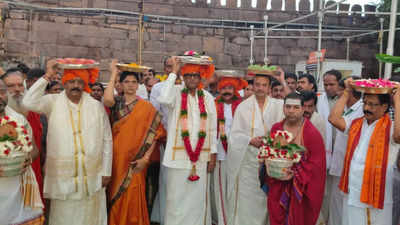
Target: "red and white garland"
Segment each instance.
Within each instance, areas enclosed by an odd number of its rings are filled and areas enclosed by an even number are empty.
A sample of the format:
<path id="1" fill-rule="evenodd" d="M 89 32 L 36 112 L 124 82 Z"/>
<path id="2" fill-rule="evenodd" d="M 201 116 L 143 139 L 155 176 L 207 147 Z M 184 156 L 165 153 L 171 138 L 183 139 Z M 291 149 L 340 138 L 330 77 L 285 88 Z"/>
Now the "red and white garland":
<path id="1" fill-rule="evenodd" d="M 225 130 L 225 123 L 224 106 L 224 102 L 222 98 L 220 96 L 217 100 L 217 113 L 218 127 L 217 127 L 220 139 L 225 152 L 227 152 L 228 147 L 227 138 Z M 237 107 L 241 102 L 241 99 L 235 96 L 233 97 L 235 98 L 234 101 L 232 103 L 232 113 L 233 115 Z"/>
<path id="2" fill-rule="evenodd" d="M 263 142 L 258 155 L 259 162 L 263 162 L 267 159 L 285 159 L 293 161 L 294 163 L 298 163 L 301 159 L 301 151 L 304 151 L 303 147 L 296 144 L 290 143 L 293 139 L 293 135 L 290 132 L 282 130 L 278 130 L 278 131 L 271 133 L 270 136 L 263 138 Z"/>
<path id="3" fill-rule="evenodd" d="M 191 181 L 196 181 L 200 178 L 196 172 L 196 163 L 198 160 L 207 135 L 206 132 L 207 113 L 205 105 L 204 94 L 202 89 L 197 90 L 199 108 L 200 112 L 200 128 L 198 134 L 198 140 L 194 152 L 190 142 L 190 134 L 189 134 L 187 118 L 188 112 L 188 98 L 189 90 L 186 88 L 184 88 L 181 93 L 181 102 L 180 121 L 182 132 L 181 130 L 181 135 L 184 145 L 186 151 L 192 164 L 192 170 L 190 176 L 187 178 Z"/>

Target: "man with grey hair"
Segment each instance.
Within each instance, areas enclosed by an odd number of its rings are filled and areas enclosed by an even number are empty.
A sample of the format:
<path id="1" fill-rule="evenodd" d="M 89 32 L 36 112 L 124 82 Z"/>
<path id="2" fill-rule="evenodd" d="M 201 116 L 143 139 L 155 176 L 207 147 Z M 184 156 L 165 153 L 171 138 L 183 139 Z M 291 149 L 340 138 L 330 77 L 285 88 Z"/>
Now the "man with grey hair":
<path id="1" fill-rule="evenodd" d="M 0 197 L 1 201 L 0 208 L 0 216 L 2 224 L 42 224 L 44 220 L 43 213 L 43 204 L 39 198 L 35 205 L 25 205 L 24 200 L 26 196 L 21 191 L 24 185 L 21 178 L 28 174 L 18 175 L 19 176 L 6 177 L 0 176 Z M 4 117 L 7 116 L 16 121 L 19 125 L 23 125 L 27 128 L 30 138 L 32 133 L 32 132 L 28 122 L 23 115 L 16 112 L 7 105 L 8 99 L 7 87 L 4 82 L 0 79 L 0 117 Z M 39 196 L 39 189 L 35 178 L 33 175 L 30 163 L 25 165 L 27 169 L 26 173 L 31 173 L 33 180 L 33 184 L 36 188 L 36 192 L 31 194 L 34 195 Z M 33 161 L 38 155 L 37 147 L 34 147 L 30 157 Z"/>
<path id="2" fill-rule="evenodd" d="M 29 123 L 32 128 L 33 133 L 33 137 L 35 141 L 38 148 L 40 154 L 42 153 L 42 149 L 41 142 L 43 130 L 42 125 L 40 121 L 40 114 L 35 113 L 29 111 L 22 106 L 22 100 L 25 94 L 24 80 L 24 76 L 22 72 L 19 68 L 12 68 L 7 70 L 5 74 L 2 76 L 2 80 L 3 80 L 8 89 L 8 105 L 14 110 L 19 113 L 23 115 Z M 41 196 L 43 196 L 43 178 L 41 166 L 41 161 L 40 156 L 32 163 L 32 167 L 39 185 Z"/>

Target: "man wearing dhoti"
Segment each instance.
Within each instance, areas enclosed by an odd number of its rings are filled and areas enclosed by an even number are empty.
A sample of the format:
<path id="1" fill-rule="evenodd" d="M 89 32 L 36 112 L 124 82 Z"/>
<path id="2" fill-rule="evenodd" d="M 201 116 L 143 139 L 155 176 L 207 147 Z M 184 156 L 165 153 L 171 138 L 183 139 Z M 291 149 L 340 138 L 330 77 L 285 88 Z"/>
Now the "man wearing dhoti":
<path id="1" fill-rule="evenodd" d="M 3 224 L 38 225 L 42 225 L 44 221 L 43 210 L 43 204 L 40 196 L 39 187 L 32 169 L 31 165 L 27 165 L 26 171 L 21 175 L 7 177 L 3 177 L 0 171 L 0 223 Z M 22 125 L 27 128 L 29 137 L 32 139 L 32 131 L 28 122 L 23 115 L 16 112 L 11 108 L 7 106 L 8 99 L 7 88 L 3 81 L 0 80 L 0 115 L 3 119 L 7 116 L 15 121 L 20 125 Z M 30 153 L 31 161 L 39 155 L 38 150 L 34 147 L 32 152 Z M 6 149 L 2 149 L 3 152 Z"/>
<path id="2" fill-rule="evenodd" d="M 226 156 L 228 148 L 228 138 L 229 136 L 234 114 L 238 105 L 243 101 L 238 91 L 243 89 L 247 86 L 247 82 L 241 78 L 245 75 L 241 71 L 229 70 L 220 70 L 215 72 L 219 78 L 218 85 L 218 91 L 220 94 L 215 101 L 218 120 L 218 144 L 217 146 L 218 150 L 216 167 L 213 175 L 214 177 L 213 190 L 214 192 L 215 210 L 213 210 L 213 221 L 218 221 L 218 225 L 227 225 L 228 214 L 227 213 L 227 204 L 226 200 L 227 192 L 226 193 L 227 186 L 226 163 Z"/>
<path id="3" fill-rule="evenodd" d="M 201 88 L 200 82 L 201 77 L 207 79 L 214 73 L 214 65 L 186 64 L 179 70 L 179 59 L 175 56 L 173 59 L 173 72 L 170 73 L 159 98 L 160 103 L 168 107 L 168 130 L 167 143 L 163 161 L 163 165 L 167 167 L 166 208 L 164 221 L 165 225 L 189 224 L 192 225 L 211 225 L 210 195 L 210 177 L 208 172 L 212 172 L 215 166 L 216 155 L 217 151 L 217 117 L 214 99 L 211 94 Z M 185 85 L 179 86 L 175 86 L 175 82 L 179 71 L 183 77 Z"/>
<path id="4" fill-rule="evenodd" d="M 36 82 L 29 90 L 23 100 L 23 105 L 33 111 L 45 114 L 48 119 L 47 150 L 45 169 L 44 196 L 51 200 L 49 224 L 54 225 L 72 224 L 77 225 L 107 225 L 106 195 L 104 187 L 108 184 L 111 175 L 112 153 L 112 136 L 109 121 L 103 105 L 88 94 L 90 92 L 89 83 L 94 83 L 98 75 L 98 68 L 90 69 L 64 69 L 62 81 L 66 90 L 59 94 L 45 94 L 46 87 L 51 79 L 47 74 Z"/>
<path id="5" fill-rule="evenodd" d="M 363 106 L 364 116 L 351 121 L 343 117 L 344 108 L 352 90 L 350 83 L 353 79 L 349 79 L 345 81 L 346 88 L 343 94 L 336 104 L 331 114 L 332 125 L 345 127 L 345 132 L 348 136 L 347 148 L 341 177 L 339 185 L 340 190 L 346 195 L 343 200 L 342 225 L 392 225 L 393 191 L 393 179 L 394 169 L 400 145 L 400 86 L 397 85 L 393 98 L 395 118 L 393 123 L 388 115 L 388 109 L 391 101 L 390 94 L 377 94 L 365 93 L 363 97 Z"/>
<path id="6" fill-rule="evenodd" d="M 234 225 L 263 225 L 267 224 L 267 218 L 266 195 L 260 187 L 258 176 L 259 163 L 257 159 L 258 149 L 261 146 L 262 136 L 266 136 L 272 125 L 277 122 L 283 119 L 283 100 L 271 98 L 268 96 L 270 88 L 270 75 L 260 74 L 256 74 L 254 81 L 254 94 L 244 101 L 237 107 L 233 121 L 228 146 L 227 164 L 228 186 L 228 214 L 230 217 L 227 224 Z M 284 87 L 286 94 L 289 90 L 284 79 L 284 72 L 280 70 L 280 75 L 278 79 Z"/>
<path id="7" fill-rule="evenodd" d="M 165 142 L 160 145 L 160 161 L 159 180 L 158 191 L 154 200 L 151 218 L 151 221 L 158 222 L 162 225 L 164 224 L 165 209 L 166 199 L 165 200 L 166 192 L 166 176 L 167 178 L 166 170 L 165 166 L 161 163 L 164 157 L 165 147 Z M 152 104 L 162 116 L 162 123 L 165 129 L 168 131 L 168 107 L 159 103 L 158 99 L 163 88 L 166 83 L 161 80 L 161 82 L 157 83 L 152 87 L 149 99 Z M 168 76 L 172 71 L 172 58 L 167 56 L 164 60 L 164 73 Z"/>
<path id="8" fill-rule="evenodd" d="M 284 111 L 285 119 L 273 125 L 271 129 L 271 134 L 280 131 L 286 131 L 292 134 L 292 140 L 288 140 L 290 144 L 296 144 L 305 148 L 305 151 L 301 153 L 301 159 L 290 168 L 286 169 L 286 176 L 281 179 L 277 179 L 267 175 L 268 191 L 268 208 L 270 225 L 282 225 L 286 224 L 295 225 L 315 225 L 319 216 L 323 198 L 326 173 L 325 150 L 324 142 L 320 133 L 317 129 L 308 119 L 303 117 L 304 111 L 304 98 L 299 94 L 294 92 L 285 97 Z M 283 147 L 286 143 L 281 143 Z"/>
<path id="9" fill-rule="evenodd" d="M 341 177 L 346 150 L 348 138 L 348 134 L 344 132 L 346 128 L 346 121 L 351 124 L 351 122 L 355 119 L 363 116 L 363 105 L 361 97 L 361 92 L 353 90 L 350 92 L 346 92 L 347 100 L 345 108 L 343 112 L 343 117 L 336 117 L 337 121 L 330 120 L 335 118 L 331 112 L 329 119 L 337 130 L 336 131 L 336 137 L 332 155 L 331 166 L 329 170 L 329 174 L 331 177 L 331 192 L 329 202 L 329 220 L 328 224 L 331 225 L 341 224 L 343 207 L 343 194 L 339 187 L 340 177 Z"/>
<path id="10" fill-rule="evenodd" d="M 156 146 L 157 140 L 166 135 L 163 127 L 162 127 L 160 115 L 151 103 L 138 97 L 136 94 L 139 82 L 139 77 L 138 72 L 126 71 L 122 71 L 119 76 L 119 81 L 123 89 L 123 96 L 114 96 L 113 92 L 118 73 L 116 66 L 116 60 L 111 63 L 111 77 L 106 89 L 104 97 L 104 104 L 111 109 L 113 140 L 113 167 L 111 183 L 108 188 L 108 193 L 109 225 L 150 225 L 147 207 L 146 196 L 146 170 L 150 161 L 150 157 Z"/>

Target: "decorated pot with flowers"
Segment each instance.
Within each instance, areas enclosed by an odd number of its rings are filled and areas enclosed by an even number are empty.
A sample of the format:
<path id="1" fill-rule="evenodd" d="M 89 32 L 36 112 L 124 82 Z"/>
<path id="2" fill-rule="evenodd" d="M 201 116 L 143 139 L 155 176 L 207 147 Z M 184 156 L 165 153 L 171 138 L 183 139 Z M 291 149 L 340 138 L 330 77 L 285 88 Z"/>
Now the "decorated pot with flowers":
<path id="1" fill-rule="evenodd" d="M 293 135 L 289 132 L 281 130 L 271 133 L 267 136 L 263 138 L 262 146 L 260 147 L 258 157 L 259 162 L 265 163 L 268 176 L 278 179 L 284 179 L 287 175 L 287 170 L 291 168 L 294 164 L 300 162 L 302 156 L 301 152 L 305 151 L 303 147 L 293 143 L 291 143 L 293 139 Z"/>
<path id="2" fill-rule="evenodd" d="M 23 125 L 19 124 L 12 118 L 8 116 L 0 118 L 0 177 L 7 177 L 16 176 L 22 174 L 24 170 L 24 164 L 33 148 L 32 142 L 27 130 Z"/>

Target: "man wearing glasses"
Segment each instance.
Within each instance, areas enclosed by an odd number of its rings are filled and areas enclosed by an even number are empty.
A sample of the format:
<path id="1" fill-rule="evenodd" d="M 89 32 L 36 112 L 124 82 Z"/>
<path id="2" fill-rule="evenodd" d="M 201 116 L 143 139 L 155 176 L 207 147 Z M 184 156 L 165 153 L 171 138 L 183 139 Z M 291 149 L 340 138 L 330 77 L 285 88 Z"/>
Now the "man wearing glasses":
<path id="1" fill-rule="evenodd" d="M 392 225 L 393 191 L 393 181 L 394 169 L 400 145 L 400 97 L 399 84 L 393 97 L 395 117 L 393 123 L 389 117 L 388 110 L 392 100 L 390 94 L 364 94 L 363 99 L 363 108 L 364 116 L 351 121 L 347 120 L 343 115 L 345 106 L 353 90 L 349 85 L 352 80 L 351 78 L 345 81 L 345 90 L 343 94 L 337 102 L 331 113 L 330 120 L 334 126 L 348 134 L 348 139 L 346 153 L 344 160 L 344 164 L 339 185 L 340 190 L 346 194 L 343 200 L 343 208 L 342 225 L 356 224 L 381 225 Z"/>

